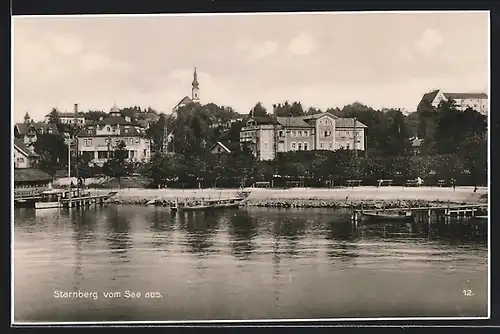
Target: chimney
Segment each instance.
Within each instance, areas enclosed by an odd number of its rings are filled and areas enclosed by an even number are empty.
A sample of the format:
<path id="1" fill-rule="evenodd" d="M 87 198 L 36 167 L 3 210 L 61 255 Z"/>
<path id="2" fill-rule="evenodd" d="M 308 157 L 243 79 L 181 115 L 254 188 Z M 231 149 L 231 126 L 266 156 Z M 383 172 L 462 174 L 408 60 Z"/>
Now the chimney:
<path id="1" fill-rule="evenodd" d="M 75 103 L 74 106 L 74 113 L 77 114 L 78 114 L 78 104 Z"/>

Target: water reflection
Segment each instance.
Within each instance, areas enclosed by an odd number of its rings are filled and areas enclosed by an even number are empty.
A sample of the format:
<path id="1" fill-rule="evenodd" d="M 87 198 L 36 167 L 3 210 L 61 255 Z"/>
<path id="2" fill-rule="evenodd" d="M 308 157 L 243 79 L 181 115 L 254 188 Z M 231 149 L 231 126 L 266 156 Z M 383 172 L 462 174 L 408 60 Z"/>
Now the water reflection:
<path id="1" fill-rule="evenodd" d="M 152 245 L 155 250 L 162 251 L 166 249 L 169 244 L 173 242 L 173 233 L 175 229 L 176 217 L 170 213 L 170 211 L 163 210 L 162 208 L 155 208 L 155 211 L 147 216 L 146 220 L 149 224 L 149 229 L 152 234 Z"/>
<path id="2" fill-rule="evenodd" d="M 16 319 L 29 320 L 34 319 L 50 321 L 54 319 L 75 320 L 143 320 L 214 319 L 269 317 L 301 318 L 339 316 L 434 316 L 485 315 L 487 290 L 487 224 L 470 221 L 442 223 L 406 223 L 352 224 L 347 215 L 331 210 L 226 210 L 218 212 L 171 213 L 164 208 L 117 206 L 108 206 L 101 209 L 44 211 L 38 214 L 33 210 L 15 210 L 15 221 Z M 48 294 L 54 287 L 100 291 L 160 291 L 166 298 L 155 301 L 145 299 L 133 302 L 124 299 L 92 301 L 72 300 L 58 301 Z M 475 290 L 476 296 L 466 300 L 456 293 L 456 286 Z"/>
<path id="3" fill-rule="evenodd" d="M 115 206 L 114 208 L 109 208 L 105 219 L 108 231 L 106 234 L 106 241 L 113 255 L 116 255 L 122 262 L 130 262 L 127 256 L 127 252 L 132 246 L 132 242 L 130 232 L 131 232 L 130 219 L 130 214 L 121 214 Z"/>
<path id="4" fill-rule="evenodd" d="M 180 229 L 186 233 L 186 243 L 188 252 L 202 257 L 209 254 L 218 252 L 218 250 L 213 248 L 214 244 L 214 238 L 216 234 L 219 221 L 217 213 L 213 212 L 180 212 L 176 214 L 179 215 Z"/>
<path id="5" fill-rule="evenodd" d="M 232 250 L 232 254 L 238 259 L 243 260 L 248 260 L 251 258 L 251 254 L 257 249 L 254 240 L 258 233 L 259 220 L 255 217 L 250 216 L 247 211 L 237 211 L 230 216 L 229 219 L 228 231 L 230 238 L 230 245 Z"/>

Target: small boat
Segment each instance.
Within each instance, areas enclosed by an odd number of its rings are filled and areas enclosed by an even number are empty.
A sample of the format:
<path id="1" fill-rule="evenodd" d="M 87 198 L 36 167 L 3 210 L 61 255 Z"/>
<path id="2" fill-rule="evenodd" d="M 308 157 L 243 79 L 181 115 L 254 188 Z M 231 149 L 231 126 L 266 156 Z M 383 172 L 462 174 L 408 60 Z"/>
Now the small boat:
<path id="1" fill-rule="evenodd" d="M 365 219 L 369 221 L 381 221 L 385 222 L 389 221 L 406 222 L 414 222 L 414 217 L 410 214 L 412 213 L 408 211 L 406 212 L 399 212 L 395 214 L 386 213 L 372 212 L 363 212 L 362 215 L 363 219 Z"/>
<path id="2" fill-rule="evenodd" d="M 239 197 L 234 198 L 225 199 L 203 200 L 190 204 L 186 201 L 181 204 L 177 199 L 175 205 L 169 208 L 172 211 L 202 211 L 218 209 L 238 208 L 240 204 L 245 198 Z"/>

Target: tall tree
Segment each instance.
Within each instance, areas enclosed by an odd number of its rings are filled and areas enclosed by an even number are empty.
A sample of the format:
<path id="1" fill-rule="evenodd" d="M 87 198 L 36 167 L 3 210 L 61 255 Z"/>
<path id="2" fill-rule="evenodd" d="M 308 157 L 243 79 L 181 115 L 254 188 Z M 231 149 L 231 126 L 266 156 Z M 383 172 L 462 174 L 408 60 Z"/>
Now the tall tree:
<path id="1" fill-rule="evenodd" d="M 250 111 L 249 115 L 253 117 L 264 117 L 268 115 L 267 113 L 267 109 L 263 106 L 261 102 L 258 102 Z"/>
<path id="2" fill-rule="evenodd" d="M 128 156 L 128 152 L 126 149 L 126 145 L 124 141 L 121 141 L 113 151 L 111 155 L 103 166 L 103 170 L 105 174 L 111 177 L 117 178 L 119 186 L 121 185 L 121 178 L 127 175 L 128 169 L 128 161 L 127 163 Z"/>
<path id="3" fill-rule="evenodd" d="M 38 168 L 39 168 L 53 175 L 58 169 L 61 169 L 67 166 L 68 160 L 68 147 L 65 143 L 63 137 L 50 134 L 43 134 L 38 136 L 37 140 L 34 145 L 34 149 L 36 153 L 40 155 L 38 162 Z"/>

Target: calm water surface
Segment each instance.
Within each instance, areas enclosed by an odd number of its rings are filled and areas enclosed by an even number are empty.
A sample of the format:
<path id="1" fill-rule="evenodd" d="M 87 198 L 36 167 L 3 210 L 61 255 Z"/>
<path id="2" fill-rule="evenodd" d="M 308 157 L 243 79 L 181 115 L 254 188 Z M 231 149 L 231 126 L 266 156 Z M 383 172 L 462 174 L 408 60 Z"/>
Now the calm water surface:
<path id="1" fill-rule="evenodd" d="M 345 212 L 311 209 L 265 209 L 231 210 L 221 212 L 172 214 L 165 208 L 130 206 L 109 206 L 79 211 L 16 209 L 14 228 L 14 316 L 16 321 L 88 321 L 240 319 L 430 316 L 487 316 L 487 232 L 485 223 L 427 224 L 379 224 L 371 226 L 353 226 Z M 97 298 L 60 298 L 60 292 L 97 292 Z M 141 293 L 141 298 L 127 298 L 127 291 Z M 109 292 L 120 293 L 121 297 L 107 298 L 103 294 Z M 464 296 L 463 290 L 471 290 L 472 296 Z"/>

